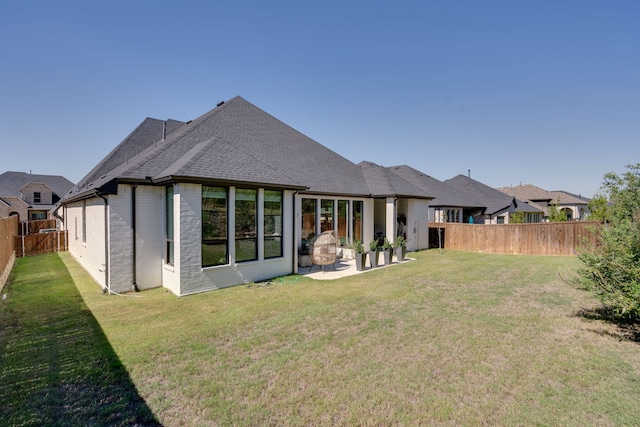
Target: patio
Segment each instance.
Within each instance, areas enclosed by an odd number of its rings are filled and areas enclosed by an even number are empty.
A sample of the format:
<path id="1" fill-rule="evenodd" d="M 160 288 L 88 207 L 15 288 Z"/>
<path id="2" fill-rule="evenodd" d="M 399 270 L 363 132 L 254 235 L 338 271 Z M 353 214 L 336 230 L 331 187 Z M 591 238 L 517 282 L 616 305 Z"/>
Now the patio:
<path id="1" fill-rule="evenodd" d="M 391 267 L 399 264 L 394 256 L 391 263 L 388 265 L 380 265 L 376 268 L 370 268 L 367 258 L 367 265 L 364 271 L 357 271 L 355 259 L 338 258 L 333 265 L 324 266 L 324 272 L 322 266 L 314 265 L 311 267 L 298 267 L 299 274 L 318 280 L 331 280 L 368 272 L 383 268 Z M 412 261 L 414 260 L 405 256 L 405 259 L 401 263 Z"/>

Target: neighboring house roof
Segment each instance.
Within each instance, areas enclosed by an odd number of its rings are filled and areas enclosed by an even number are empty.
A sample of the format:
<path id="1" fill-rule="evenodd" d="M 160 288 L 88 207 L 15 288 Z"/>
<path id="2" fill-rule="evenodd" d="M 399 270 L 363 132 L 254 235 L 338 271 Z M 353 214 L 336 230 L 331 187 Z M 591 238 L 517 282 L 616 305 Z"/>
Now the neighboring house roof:
<path id="1" fill-rule="evenodd" d="M 388 170 L 421 189 L 433 197 L 435 199 L 429 203 L 431 207 L 451 207 L 474 208 L 482 208 L 484 207 L 480 201 L 465 192 L 460 192 L 455 188 L 407 165 L 389 167 Z"/>
<path id="2" fill-rule="evenodd" d="M 431 199 L 433 197 L 425 191 L 384 167 L 378 165 L 374 163 L 363 161 L 357 165 L 361 168 L 368 186 L 371 196 L 376 197 L 397 197 L 426 198 Z"/>
<path id="3" fill-rule="evenodd" d="M 492 215 L 507 209 L 513 204 L 517 211 L 528 212 L 542 212 L 539 208 L 517 198 L 506 194 L 498 190 L 464 175 L 460 174 L 455 177 L 445 181 L 444 182 L 453 186 L 478 198 L 486 208 L 485 214 Z"/>
<path id="4" fill-rule="evenodd" d="M 589 199 L 570 193 L 563 191 L 548 191 L 539 187 L 529 184 L 512 187 L 502 187 L 497 190 L 511 196 L 528 201 L 530 205 L 537 207 L 547 215 L 549 214 L 549 204 L 554 203 L 561 205 L 588 205 Z"/>
<path id="5" fill-rule="evenodd" d="M 367 196 L 369 192 L 361 170 L 358 166 L 280 121 L 240 97 L 234 97 L 198 118 L 179 127 L 167 136 L 166 140 L 149 146 L 134 157 L 91 180 L 97 173 L 90 174 L 68 198 L 75 198 L 113 182 L 149 182 L 159 183 L 175 181 L 200 182 L 220 182 L 292 188 L 319 193 Z"/>
<path id="6" fill-rule="evenodd" d="M 561 204 L 574 204 L 578 205 L 580 204 L 587 205 L 591 199 L 585 197 L 564 191 L 560 190 L 561 191 L 550 191 L 553 197 L 552 200 L 557 201 Z"/>
<path id="7" fill-rule="evenodd" d="M 552 198 L 548 191 L 533 185 L 528 184 L 524 185 L 520 185 L 515 187 L 503 187 L 496 189 L 510 196 L 518 198 L 524 200 L 535 201 L 539 202 L 542 201 L 547 202 L 551 200 Z"/>
<path id="8" fill-rule="evenodd" d="M 71 189 L 74 185 L 73 183 L 62 176 L 50 175 L 29 174 L 22 172 L 17 172 L 9 171 L 0 175 L 0 195 L 5 196 L 10 196 L 21 197 L 20 189 L 30 183 L 43 183 L 53 190 L 54 193 L 61 197 Z"/>

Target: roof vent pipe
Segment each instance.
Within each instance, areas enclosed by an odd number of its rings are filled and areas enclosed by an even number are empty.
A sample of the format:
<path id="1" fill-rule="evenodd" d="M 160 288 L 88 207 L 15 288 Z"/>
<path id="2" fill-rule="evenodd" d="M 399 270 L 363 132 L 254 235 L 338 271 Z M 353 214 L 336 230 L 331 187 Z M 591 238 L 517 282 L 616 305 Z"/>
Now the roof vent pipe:
<path id="1" fill-rule="evenodd" d="M 470 173 L 470 169 L 468 169 L 468 178 L 472 177 L 471 176 Z"/>
<path id="2" fill-rule="evenodd" d="M 166 120 L 164 121 L 163 122 L 162 140 L 163 141 L 165 141 L 167 132 L 167 124 Z"/>

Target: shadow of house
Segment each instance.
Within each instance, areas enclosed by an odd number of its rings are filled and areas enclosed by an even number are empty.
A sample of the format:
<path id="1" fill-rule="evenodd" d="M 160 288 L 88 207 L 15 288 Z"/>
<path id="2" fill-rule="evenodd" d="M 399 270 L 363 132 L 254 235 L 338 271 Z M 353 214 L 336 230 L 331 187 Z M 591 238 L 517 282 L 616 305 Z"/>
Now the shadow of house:
<path id="1" fill-rule="evenodd" d="M 57 255 L 47 255 L 18 261 L 5 290 L 9 297 L 0 304 L 0 391 L 4 405 L 0 413 L 0 425 L 62 425 L 157 426 L 161 425 L 140 395 L 97 321 L 85 305 L 70 275 Z M 36 273 L 37 280 L 21 280 L 27 267 L 30 273 Z"/>

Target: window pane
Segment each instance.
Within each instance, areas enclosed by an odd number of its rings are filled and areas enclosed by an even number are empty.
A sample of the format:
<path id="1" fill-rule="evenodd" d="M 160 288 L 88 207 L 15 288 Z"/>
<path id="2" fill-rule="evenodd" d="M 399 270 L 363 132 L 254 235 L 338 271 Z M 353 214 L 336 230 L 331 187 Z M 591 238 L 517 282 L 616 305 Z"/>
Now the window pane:
<path id="1" fill-rule="evenodd" d="M 345 244 L 348 239 L 348 229 L 347 231 L 348 223 L 348 210 L 349 200 L 338 200 L 338 237 L 341 247 Z"/>
<path id="2" fill-rule="evenodd" d="M 282 257 L 282 214 L 283 210 L 282 205 L 282 191 L 264 190 L 264 258 Z"/>
<path id="3" fill-rule="evenodd" d="M 203 187 L 202 192 L 202 263 L 203 267 L 224 264 L 228 264 L 227 223 L 227 189 L 218 187 Z"/>
<path id="4" fill-rule="evenodd" d="M 321 202 L 321 215 L 320 222 L 321 232 L 327 231 L 334 230 L 334 219 L 333 221 L 334 213 L 334 201 L 330 200 L 322 199 Z"/>
<path id="5" fill-rule="evenodd" d="M 249 189 L 237 189 L 236 194 L 235 219 L 235 234 L 236 248 L 235 247 L 236 262 L 245 261 L 257 259 L 257 190 Z"/>
<path id="6" fill-rule="evenodd" d="M 165 216 L 166 226 L 165 224 L 167 246 L 166 244 L 166 263 L 172 265 L 174 264 L 174 241 L 173 243 L 174 235 L 174 217 L 173 208 L 174 190 L 173 186 L 166 186 L 166 192 L 165 205 L 166 209 Z"/>
<path id="7" fill-rule="evenodd" d="M 362 243 L 362 223 L 363 201 L 353 201 L 353 231 L 354 235 L 353 237 L 354 241 L 360 240 Z"/>
<path id="8" fill-rule="evenodd" d="M 314 199 L 302 199 L 302 226 L 301 233 L 302 243 L 301 254 L 307 254 L 309 241 L 316 235 L 316 205 L 317 201 Z"/>

